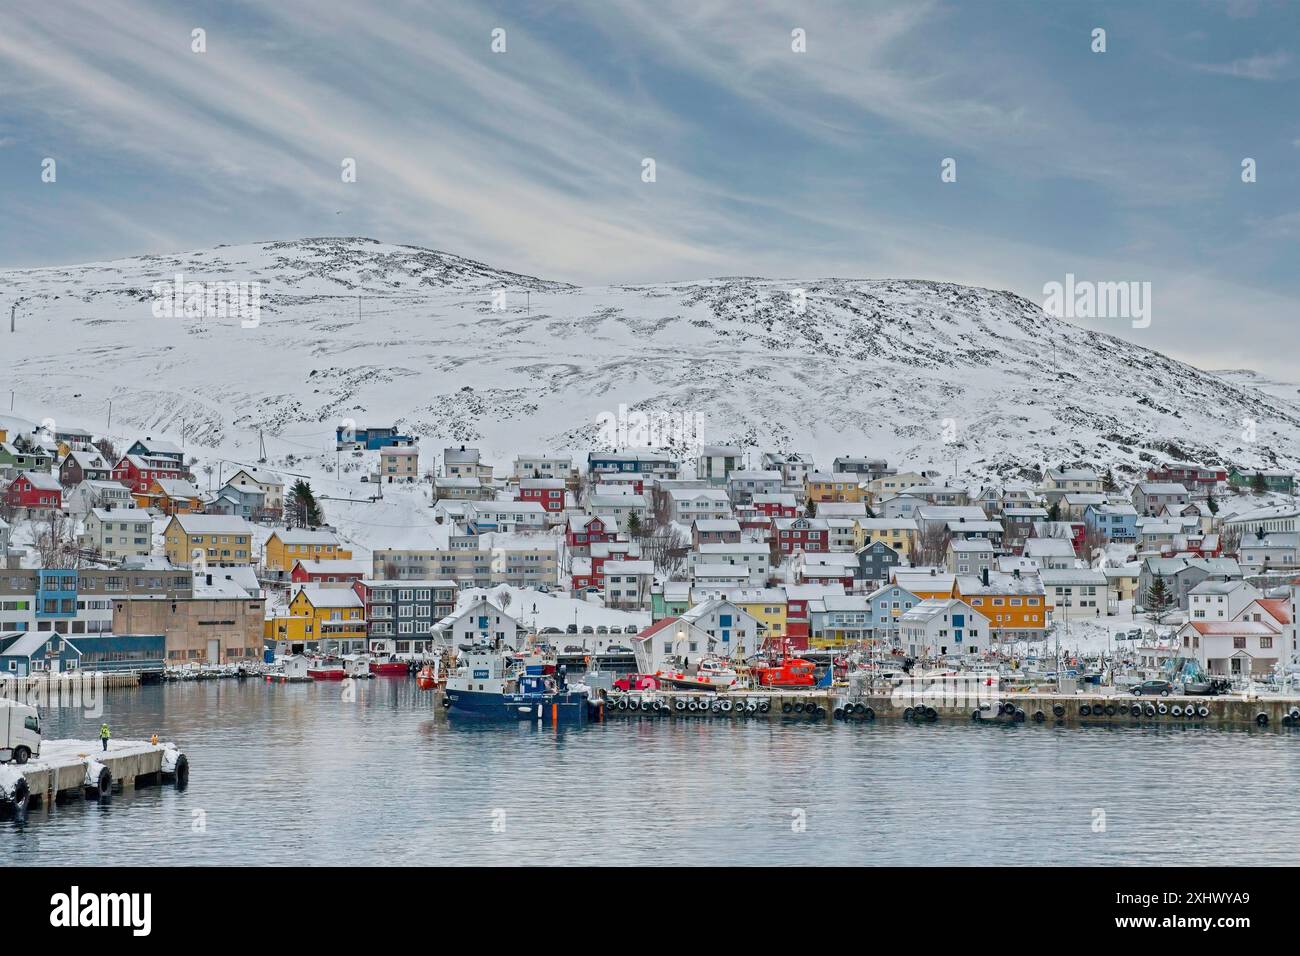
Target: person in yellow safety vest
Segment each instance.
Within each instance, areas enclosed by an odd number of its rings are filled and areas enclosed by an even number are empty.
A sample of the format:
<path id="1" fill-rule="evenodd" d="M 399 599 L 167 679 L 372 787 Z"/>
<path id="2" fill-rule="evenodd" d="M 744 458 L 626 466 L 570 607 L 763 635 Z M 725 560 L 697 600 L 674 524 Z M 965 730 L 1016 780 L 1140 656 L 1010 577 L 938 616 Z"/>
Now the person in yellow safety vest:
<path id="1" fill-rule="evenodd" d="M 101 724 L 100 732 L 100 736 L 102 744 L 102 750 L 106 752 L 110 736 L 110 730 L 108 725 L 106 722 Z"/>

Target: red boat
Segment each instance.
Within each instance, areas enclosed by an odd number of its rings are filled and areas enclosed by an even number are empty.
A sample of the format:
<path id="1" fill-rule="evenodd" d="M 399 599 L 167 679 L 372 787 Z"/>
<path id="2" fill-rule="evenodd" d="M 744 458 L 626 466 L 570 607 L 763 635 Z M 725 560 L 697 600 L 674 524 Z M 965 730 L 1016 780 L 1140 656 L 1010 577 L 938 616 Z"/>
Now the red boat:
<path id="1" fill-rule="evenodd" d="M 312 680 L 325 681 L 343 680 L 346 674 L 343 664 L 339 661 L 333 660 L 317 660 L 310 663 L 307 668 L 307 674 Z"/>
<path id="2" fill-rule="evenodd" d="M 372 675 L 381 676 L 408 676 L 410 672 L 408 662 L 389 658 L 382 658 L 369 661 L 369 671 Z"/>
<path id="3" fill-rule="evenodd" d="M 815 665 L 810 661 L 800 658 L 783 658 L 771 664 L 754 665 L 752 671 L 760 687 L 782 688 L 809 687 L 816 686 Z"/>

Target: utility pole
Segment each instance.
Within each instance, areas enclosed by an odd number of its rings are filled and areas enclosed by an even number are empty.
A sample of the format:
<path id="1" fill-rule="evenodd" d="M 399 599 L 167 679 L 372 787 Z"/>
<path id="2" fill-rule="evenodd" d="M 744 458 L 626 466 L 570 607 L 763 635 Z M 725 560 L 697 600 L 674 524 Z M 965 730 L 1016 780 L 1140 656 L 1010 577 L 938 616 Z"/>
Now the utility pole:
<path id="1" fill-rule="evenodd" d="M 111 418 L 112 404 L 111 399 L 108 402 L 108 414 L 106 431 L 111 432 Z"/>

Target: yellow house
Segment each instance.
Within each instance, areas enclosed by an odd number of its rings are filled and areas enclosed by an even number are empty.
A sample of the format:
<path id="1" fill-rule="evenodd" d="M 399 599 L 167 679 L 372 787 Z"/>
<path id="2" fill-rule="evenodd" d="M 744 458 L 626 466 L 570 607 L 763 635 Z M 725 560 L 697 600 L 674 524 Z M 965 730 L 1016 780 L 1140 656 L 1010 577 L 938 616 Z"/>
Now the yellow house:
<path id="1" fill-rule="evenodd" d="M 693 588 L 690 593 L 690 602 L 692 606 L 714 597 L 729 601 L 758 620 L 765 629 L 763 633 L 765 638 L 784 638 L 787 634 L 787 596 L 781 588 Z"/>
<path id="2" fill-rule="evenodd" d="M 253 563 L 253 527 L 243 517 L 222 515 L 188 514 L 173 515 L 164 532 L 164 548 L 166 556 L 172 564 L 180 566 L 201 563 L 208 565 L 248 565 Z"/>
<path id="3" fill-rule="evenodd" d="M 957 576 L 951 573 L 929 569 L 913 570 L 895 568 L 892 572 L 891 583 L 896 584 L 922 599 L 962 597 L 957 592 Z"/>
<path id="4" fill-rule="evenodd" d="M 288 606 L 288 614 L 268 618 L 266 636 L 271 639 L 299 643 L 312 642 L 320 640 L 365 641 L 366 631 L 363 602 L 352 588 L 328 588 L 312 586 L 304 586 L 295 592 Z"/>
<path id="5" fill-rule="evenodd" d="M 1136 601 L 1139 584 L 1140 565 L 1134 565 L 1130 567 L 1106 568 L 1102 569 L 1107 579 L 1108 583 L 1115 591 L 1116 601 Z"/>
<path id="6" fill-rule="evenodd" d="M 855 551 L 873 543 L 879 541 L 894 549 L 904 559 L 911 553 L 916 541 L 918 531 L 915 519 L 907 518 L 857 518 L 854 523 L 854 543 Z"/>
<path id="7" fill-rule="evenodd" d="M 861 488 L 861 476 L 852 473 L 810 472 L 805 477 L 805 492 L 807 500 L 815 502 L 859 502 L 864 500 L 865 491 Z"/>
<path id="8" fill-rule="evenodd" d="M 277 530 L 268 539 L 264 547 L 263 562 L 267 570 L 289 574 L 296 560 L 352 560 L 353 552 L 343 547 L 339 539 L 333 532 L 303 529 Z"/>

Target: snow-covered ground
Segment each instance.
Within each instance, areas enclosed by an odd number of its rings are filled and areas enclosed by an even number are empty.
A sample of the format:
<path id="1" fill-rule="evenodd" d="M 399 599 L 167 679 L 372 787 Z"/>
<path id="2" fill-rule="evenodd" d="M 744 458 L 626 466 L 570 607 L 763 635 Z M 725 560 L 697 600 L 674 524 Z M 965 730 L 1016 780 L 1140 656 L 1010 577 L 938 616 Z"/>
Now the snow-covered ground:
<path id="1" fill-rule="evenodd" d="M 447 254 L 359 239 L 304 239 L 76 266 L 0 272 L 0 298 L 22 297 L 16 332 L 5 339 L 15 416 L 110 432 L 121 443 L 143 435 L 173 439 L 206 461 L 254 464 L 263 438 L 275 468 L 319 477 L 335 465 L 334 429 L 345 422 L 394 424 L 423 438 L 425 468 L 444 444 L 473 443 L 503 472 L 516 451 L 585 451 L 603 446 L 600 419 L 626 405 L 699 421 L 705 441 L 811 452 L 823 464 L 838 454 L 880 454 L 897 463 L 949 463 L 974 478 L 1027 465 L 1081 461 L 1133 471 L 1163 456 L 1295 468 L 1300 462 L 1300 394 L 1240 373 L 1208 374 L 1131 343 L 1071 325 L 1008 293 L 924 281 L 726 278 L 656 285 L 580 288 L 509 274 Z M 236 319 L 154 317 L 154 284 L 170 285 L 178 272 L 189 281 L 237 280 L 261 282 L 261 317 L 254 329 Z M 353 525 L 417 532 L 401 508 L 346 505 L 338 508 Z M 355 471 L 337 492 L 364 494 Z M 1243 440 L 1242 420 L 1256 421 L 1257 441 Z M 793 288 L 807 289 L 807 309 L 795 310 Z M 505 291 L 505 310 L 493 311 L 494 292 Z"/>

